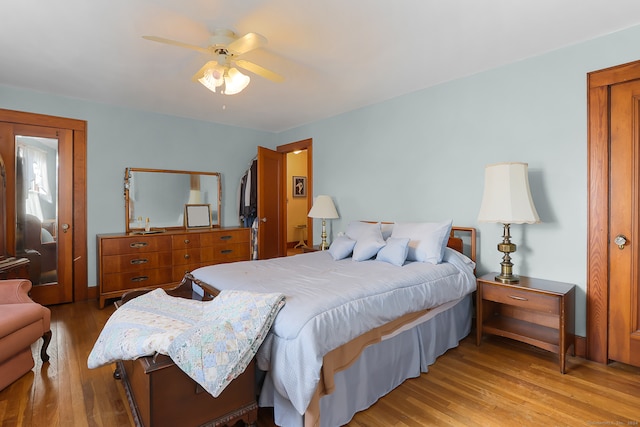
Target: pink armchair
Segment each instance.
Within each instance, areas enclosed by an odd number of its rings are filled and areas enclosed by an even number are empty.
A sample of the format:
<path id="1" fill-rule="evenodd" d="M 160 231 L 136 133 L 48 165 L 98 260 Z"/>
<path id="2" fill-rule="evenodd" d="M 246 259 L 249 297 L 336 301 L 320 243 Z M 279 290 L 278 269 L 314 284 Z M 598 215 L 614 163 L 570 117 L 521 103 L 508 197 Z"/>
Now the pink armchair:
<path id="1" fill-rule="evenodd" d="M 49 309 L 31 300 L 28 295 L 32 285 L 30 281 L 25 279 L 15 279 L 11 280 L 0 280 L 0 390 L 5 388 L 33 368 L 34 362 L 30 346 L 42 336 L 43 343 L 40 355 L 43 362 L 49 361 L 49 357 L 46 352 L 51 339 L 50 321 L 51 313 Z"/>

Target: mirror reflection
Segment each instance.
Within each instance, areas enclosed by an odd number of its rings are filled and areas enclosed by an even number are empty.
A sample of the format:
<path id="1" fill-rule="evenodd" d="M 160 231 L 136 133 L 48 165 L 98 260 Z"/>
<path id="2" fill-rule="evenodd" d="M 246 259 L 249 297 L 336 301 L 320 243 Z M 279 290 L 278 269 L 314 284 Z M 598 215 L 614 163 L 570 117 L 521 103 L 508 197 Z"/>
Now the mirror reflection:
<path id="1" fill-rule="evenodd" d="M 220 226 L 221 183 L 219 172 L 200 172 L 131 168 L 127 168 L 125 175 L 125 207 L 127 215 L 126 232 L 156 232 L 165 229 L 185 228 L 185 206 L 189 204 L 210 205 L 211 209 L 211 222 L 214 227 Z"/>
<path id="2" fill-rule="evenodd" d="M 58 139 L 16 135 L 15 143 L 16 153 L 16 254 L 29 259 L 29 278 L 34 286 L 58 282 L 58 244 L 57 240 L 58 192 L 57 170 L 58 160 Z"/>

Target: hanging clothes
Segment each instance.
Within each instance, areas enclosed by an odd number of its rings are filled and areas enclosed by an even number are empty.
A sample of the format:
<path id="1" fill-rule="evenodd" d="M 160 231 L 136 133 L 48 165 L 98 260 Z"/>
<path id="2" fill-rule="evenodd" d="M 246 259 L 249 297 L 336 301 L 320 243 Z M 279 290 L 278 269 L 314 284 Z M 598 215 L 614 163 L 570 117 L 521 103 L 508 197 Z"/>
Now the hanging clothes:
<path id="1" fill-rule="evenodd" d="M 254 158 L 249 168 L 241 178 L 239 190 L 239 215 L 241 223 L 246 227 L 251 227 L 257 215 L 257 159 Z"/>

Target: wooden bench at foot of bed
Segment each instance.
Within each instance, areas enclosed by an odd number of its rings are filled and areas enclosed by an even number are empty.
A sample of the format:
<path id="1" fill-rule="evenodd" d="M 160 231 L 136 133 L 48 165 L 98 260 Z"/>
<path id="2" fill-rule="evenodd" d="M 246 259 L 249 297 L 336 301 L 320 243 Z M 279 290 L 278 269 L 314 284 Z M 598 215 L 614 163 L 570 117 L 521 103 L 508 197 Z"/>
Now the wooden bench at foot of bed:
<path id="1" fill-rule="evenodd" d="M 254 361 L 215 398 L 174 364 L 170 357 L 163 355 L 156 355 L 118 362 L 114 377 L 121 380 L 125 391 L 134 421 L 136 426 L 153 427 L 198 426 L 215 427 L 227 425 L 231 426 L 241 421 L 250 426 L 256 426 L 258 411 L 255 384 L 255 365 Z M 183 281 L 176 289 L 167 291 L 168 295 L 197 299 L 203 298 L 191 291 L 191 283 Z M 123 296 L 122 300 L 117 302 L 115 306 L 120 306 L 134 297 L 144 293 L 149 290 L 137 290 Z M 208 295 L 203 299 L 210 299 L 213 295 Z"/>

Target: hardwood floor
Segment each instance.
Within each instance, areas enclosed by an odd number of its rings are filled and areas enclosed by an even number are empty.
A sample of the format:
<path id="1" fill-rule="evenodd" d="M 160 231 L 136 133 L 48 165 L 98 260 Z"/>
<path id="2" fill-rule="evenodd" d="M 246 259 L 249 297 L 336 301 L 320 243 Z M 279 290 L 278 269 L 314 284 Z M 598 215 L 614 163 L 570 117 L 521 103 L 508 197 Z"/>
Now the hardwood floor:
<path id="1" fill-rule="evenodd" d="M 477 347 L 471 335 L 457 348 L 440 357 L 427 374 L 407 381 L 368 409 L 356 415 L 349 425 L 354 427 L 427 426 L 576 426 L 637 425 L 640 420 L 640 369 L 615 363 L 607 366 L 568 356 L 566 375 L 560 375 L 556 355 L 526 345 L 495 337 L 485 338 L 482 346 Z M 90 370 L 86 367 L 87 358 L 98 334 L 113 308 L 97 309 L 97 301 L 51 306 L 53 339 L 49 348 L 50 362 L 43 365 L 38 356 L 41 341 L 32 347 L 36 364 L 34 370 L 0 392 L 0 417 L 2 427 L 17 426 L 89 426 L 120 427 L 133 425 L 125 395 L 121 385 L 112 377 L 113 367 Z M 261 409 L 259 427 L 274 426 L 270 410 Z"/>

